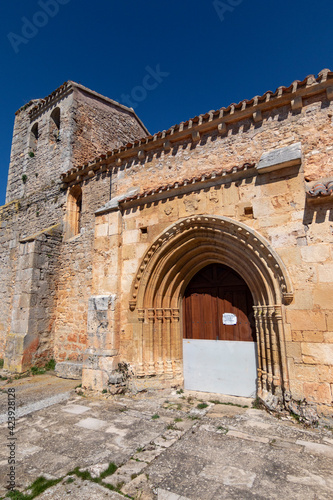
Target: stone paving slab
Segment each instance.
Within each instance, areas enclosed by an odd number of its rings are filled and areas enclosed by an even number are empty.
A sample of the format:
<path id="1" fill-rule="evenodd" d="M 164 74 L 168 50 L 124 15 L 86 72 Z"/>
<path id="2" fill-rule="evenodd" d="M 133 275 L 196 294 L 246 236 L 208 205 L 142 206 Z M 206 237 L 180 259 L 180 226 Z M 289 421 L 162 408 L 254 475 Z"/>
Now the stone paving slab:
<path id="1" fill-rule="evenodd" d="M 18 490 L 23 491 L 38 477 L 63 478 L 61 482 L 47 490 L 37 498 L 61 500 L 65 498 L 109 498 L 118 500 L 126 495 L 137 500 L 168 500 L 271 499 L 292 498 L 296 500 L 321 500 L 333 498 L 333 434 L 327 429 L 308 429 L 289 419 L 279 420 L 262 410 L 243 408 L 247 401 L 239 407 L 233 397 L 229 400 L 224 396 L 218 401 L 216 396 L 167 390 L 149 392 L 132 396 L 105 397 L 88 394 L 84 397 L 71 393 L 70 399 L 36 411 L 18 419 L 15 434 L 17 438 L 17 455 L 16 482 Z M 101 478 L 111 461 L 119 467 L 115 474 L 104 477 L 100 485 L 68 474 L 77 467 L 90 474 L 92 478 Z M 0 496 L 5 494 L 6 475 L 8 471 L 8 449 L 0 445 Z M 0 442 L 5 443 L 8 436 L 7 424 L 3 423 L 0 427 Z M 106 488 L 107 484 L 121 488 L 117 493 Z M 205 400 L 209 405 L 203 409 L 196 407 Z"/>

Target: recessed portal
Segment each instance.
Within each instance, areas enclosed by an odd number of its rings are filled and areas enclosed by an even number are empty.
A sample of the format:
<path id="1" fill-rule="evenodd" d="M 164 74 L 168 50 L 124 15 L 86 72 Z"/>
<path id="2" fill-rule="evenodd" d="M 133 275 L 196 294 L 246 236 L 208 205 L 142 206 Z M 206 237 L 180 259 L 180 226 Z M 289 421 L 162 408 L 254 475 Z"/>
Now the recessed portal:
<path id="1" fill-rule="evenodd" d="M 256 391 L 257 366 L 256 357 L 256 338 L 253 309 L 253 299 L 250 291 L 244 280 L 234 271 L 229 267 L 218 264 L 210 264 L 197 273 L 191 280 L 186 289 L 183 300 L 183 347 L 184 377 L 186 389 L 243 396 L 254 396 Z"/>

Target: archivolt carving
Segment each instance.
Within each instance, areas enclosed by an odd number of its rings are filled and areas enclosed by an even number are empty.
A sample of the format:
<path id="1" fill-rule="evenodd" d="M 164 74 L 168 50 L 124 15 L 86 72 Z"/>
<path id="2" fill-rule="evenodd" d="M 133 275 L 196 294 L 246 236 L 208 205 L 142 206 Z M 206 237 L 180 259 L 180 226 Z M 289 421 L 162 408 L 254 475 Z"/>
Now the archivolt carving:
<path id="1" fill-rule="evenodd" d="M 137 308 L 138 316 L 134 326 L 134 337 L 136 345 L 138 375 L 182 379 L 182 352 L 181 301 L 188 283 L 199 270 L 209 264 L 218 262 L 234 269 L 246 282 L 253 296 L 258 344 L 258 395 L 264 398 L 281 400 L 282 395 L 289 389 L 282 310 L 282 303 L 289 303 L 293 296 L 291 285 L 287 272 L 281 260 L 265 239 L 248 227 L 227 217 L 193 216 L 181 220 L 165 230 L 145 254 L 132 286 L 130 305 L 132 312 Z"/>
<path id="2" fill-rule="evenodd" d="M 183 219 L 166 229 L 148 250 L 142 261 L 132 286 L 130 306 L 132 311 L 137 307 L 153 307 L 154 302 L 162 302 L 166 292 L 171 300 L 171 304 L 164 307 L 179 307 L 175 292 L 178 288 L 183 289 L 195 273 L 210 262 L 221 262 L 235 269 L 247 282 L 257 304 L 288 304 L 292 301 L 293 295 L 291 283 L 286 269 L 282 261 L 266 240 L 255 231 L 243 224 L 226 217 L 194 216 Z"/>

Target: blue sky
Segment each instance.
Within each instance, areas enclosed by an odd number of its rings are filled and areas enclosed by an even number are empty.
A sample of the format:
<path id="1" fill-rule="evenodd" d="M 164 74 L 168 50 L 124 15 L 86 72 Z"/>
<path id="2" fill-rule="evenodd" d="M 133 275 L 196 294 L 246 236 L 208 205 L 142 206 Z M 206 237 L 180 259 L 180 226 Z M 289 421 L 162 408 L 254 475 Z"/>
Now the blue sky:
<path id="1" fill-rule="evenodd" d="M 0 44 L 2 67 L 0 81 L 2 98 L 0 120 L 0 205 L 4 204 L 12 134 L 15 111 L 31 99 L 46 96 L 65 81 L 71 79 L 125 104 L 129 96 L 135 110 L 152 134 L 199 114 L 272 90 L 325 68 L 333 69 L 333 0 L 278 2 L 267 0 L 147 0 L 140 2 L 133 0 L 93 0 L 11 0 L 0 4 Z M 159 73 L 154 82 L 146 76 L 152 72 Z"/>

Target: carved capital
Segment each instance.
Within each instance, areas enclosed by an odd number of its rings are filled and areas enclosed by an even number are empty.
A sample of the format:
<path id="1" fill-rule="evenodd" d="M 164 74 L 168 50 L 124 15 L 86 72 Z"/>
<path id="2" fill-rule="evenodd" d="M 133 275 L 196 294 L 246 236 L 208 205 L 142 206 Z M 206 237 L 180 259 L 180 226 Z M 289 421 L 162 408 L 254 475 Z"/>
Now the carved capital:
<path id="1" fill-rule="evenodd" d="M 154 321 L 155 317 L 155 309 L 148 309 L 148 320 L 150 321 Z"/>
<path id="2" fill-rule="evenodd" d="M 172 310 L 170 309 L 164 309 L 164 316 L 167 321 L 171 321 L 172 314 Z"/>
<path id="3" fill-rule="evenodd" d="M 162 321 L 163 320 L 163 316 L 164 310 L 160 308 L 157 308 L 156 311 L 156 318 L 158 321 Z"/>
<path id="4" fill-rule="evenodd" d="M 145 314 L 145 310 L 143 309 L 138 309 L 138 317 L 139 321 L 143 322 L 144 320 Z"/>

